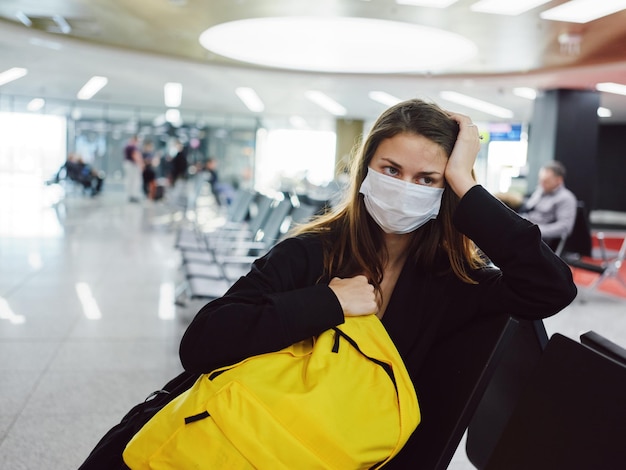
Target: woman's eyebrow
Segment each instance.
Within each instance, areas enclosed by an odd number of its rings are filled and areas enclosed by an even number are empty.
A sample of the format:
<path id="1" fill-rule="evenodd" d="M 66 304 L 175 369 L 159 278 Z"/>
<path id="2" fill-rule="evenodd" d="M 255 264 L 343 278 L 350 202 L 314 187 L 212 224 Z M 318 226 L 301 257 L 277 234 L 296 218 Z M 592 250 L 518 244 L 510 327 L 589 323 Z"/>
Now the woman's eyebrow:
<path id="1" fill-rule="evenodd" d="M 391 158 L 385 157 L 380 158 L 385 161 L 395 167 L 402 169 L 402 165 L 394 161 Z"/>
<path id="2" fill-rule="evenodd" d="M 381 161 L 382 160 L 391 165 L 401 170 L 403 169 L 402 165 L 396 162 L 390 158 L 388 157 L 381 157 Z M 438 171 L 421 171 L 417 173 L 417 175 L 422 176 L 442 175 L 442 173 Z"/>

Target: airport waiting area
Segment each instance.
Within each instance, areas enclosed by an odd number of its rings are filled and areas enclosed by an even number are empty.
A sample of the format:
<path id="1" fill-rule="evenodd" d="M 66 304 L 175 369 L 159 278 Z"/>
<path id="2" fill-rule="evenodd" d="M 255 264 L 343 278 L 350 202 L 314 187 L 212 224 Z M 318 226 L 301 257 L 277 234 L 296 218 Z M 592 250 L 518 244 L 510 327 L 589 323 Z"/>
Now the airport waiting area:
<path id="1" fill-rule="evenodd" d="M 100 438 L 132 408 L 183 370 L 177 353 L 182 334 L 200 307 L 223 292 L 292 227 L 324 209 L 324 201 L 283 193 L 270 196 L 240 189 L 229 206 L 217 206 L 209 185 L 190 179 L 181 194 L 166 193 L 162 199 L 129 203 L 121 185 L 110 184 L 95 198 L 74 190 L 60 195 L 58 187 L 16 174 L 0 174 L 0 351 L 2 374 L 0 385 L 0 469 L 78 469 Z M 505 318 L 498 324 L 476 326 L 476 337 L 485 341 L 444 345 L 430 371 L 434 383 L 444 375 L 449 382 L 437 384 L 451 408 L 442 416 L 421 463 L 410 468 L 463 470 L 482 469 L 619 469 L 626 461 L 623 444 L 624 394 L 626 390 L 626 292 L 623 258 L 626 229 L 614 223 L 592 230 L 595 271 L 572 266 L 579 291 L 578 297 L 560 313 L 541 322 L 520 322 Z M 460 370 L 459 374 L 441 374 L 444 367 Z M 576 459 L 581 466 L 562 465 Z"/>

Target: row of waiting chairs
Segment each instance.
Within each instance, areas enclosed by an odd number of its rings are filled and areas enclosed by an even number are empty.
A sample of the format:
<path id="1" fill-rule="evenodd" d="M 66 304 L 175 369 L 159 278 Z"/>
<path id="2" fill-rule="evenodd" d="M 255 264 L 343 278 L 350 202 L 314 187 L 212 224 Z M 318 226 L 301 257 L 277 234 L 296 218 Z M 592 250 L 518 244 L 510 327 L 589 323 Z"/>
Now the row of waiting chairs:
<path id="1" fill-rule="evenodd" d="M 320 210 L 319 206 L 301 203 L 297 196 L 280 194 L 280 197 L 271 197 L 258 192 L 242 190 L 236 196 L 224 222 L 220 225 L 209 230 L 204 226 L 196 223 L 189 227 L 180 229 L 177 236 L 176 247 L 181 253 L 181 274 L 182 280 L 176 289 L 176 303 L 184 306 L 187 299 L 198 299 L 209 300 L 222 296 L 235 281 L 249 270 L 253 261 L 263 255 L 295 225 L 309 220 Z"/>
<path id="2" fill-rule="evenodd" d="M 614 279 L 626 289 L 626 281 L 622 276 L 620 270 L 626 258 L 626 237 L 624 237 L 620 247 L 615 253 L 611 253 L 607 250 L 605 241 L 606 235 L 603 231 L 596 232 L 595 236 L 598 243 L 598 250 L 593 250 L 592 235 L 588 213 L 583 202 L 579 200 L 575 222 L 572 233 L 560 239 L 555 251 L 560 257 L 572 267 L 598 274 L 597 278 L 583 290 L 585 294 L 592 292 L 608 279 Z M 580 298 L 584 302 L 582 294 Z"/>

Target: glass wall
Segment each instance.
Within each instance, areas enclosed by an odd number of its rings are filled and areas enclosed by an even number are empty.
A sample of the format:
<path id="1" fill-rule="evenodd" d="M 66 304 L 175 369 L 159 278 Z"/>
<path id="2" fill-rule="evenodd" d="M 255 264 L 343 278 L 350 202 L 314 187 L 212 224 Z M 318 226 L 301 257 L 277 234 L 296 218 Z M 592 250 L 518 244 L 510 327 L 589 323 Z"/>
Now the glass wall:
<path id="1" fill-rule="evenodd" d="M 332 119 L 318 122 L 315 129 L 294 130 L 285 117 L 267 116 L 221 115 L 200 111 L 181 110 L 178 118 L 173 120 L 163 108 L 137 107 L 100 103 L 93 101 L 67 101 L 47 99 L 42 107 L 36 110 L 29 110 L 30 97 L 0 95 L 0 111 L 12 116 L 23 115 L 34 119 L 23 121 L 24 148 L 10 151 L 17 156 L 27 151 L 27 146 L 37 142 L 44 131 L 35 123 L 37 117 L 52 116 L 63 123 L 62 144 L 46 149 L 55 155 L 36 161 L 43 180 L 50 179 L 71 153 L 105 175 L 104 189 L 123 188 L 123 170 L 124 148 L 132 136 L 137 135 L 142 143 L 151 142 L 157 178 L 167 178 L 179 141 L 186 149 L 190 173 L 199 172 L 210 158 L 216 160 L 221 183 L 236 188 L 243 187 L 267 192 L 280 191 L 311 191 L 328 185 L 334 176 L 335 156 L 335 133 Z M 16 167 L 16 157 L 10 157 L 6 148 L 0 156 L 0 168 L 10 166 L 12 172 Z M 259 136 L 275 136 L 265 142 L 259 142 Z M 7 132 L 9 127 L 3 126 L 0 132 Z M 19 160 L 24 166 L 26 159 L 20 156 Z"/>
<path id="2" fill-rule="evenodd" d="M 63 123 L 62 137 L 63 145 L 48 149 L 54 155 L 43 160 L 39 156 L 35 164 L 46 177 L 63 163 L 69 153 L 75 153 L 92 166 L 106 174 L 107 186 L 121 184 L 123 179 L 122 164 L 124 147 L 132 135 L 138 135 L 143 142 L 151 141 L 154 146 L 154 153 L 160 160 L 159 168 L 160 176 L 167 176 L 168 162 L 175 153 L 175 142 L 180 141 L 187 149 L 191 172 L 204 165 L 209 157 L 217 159 L 221 179 L 236 186 L 240 185 L 253 186 L 256 134 L 259 124 L 257 119 L 246 116 L 220 115 L 198 111 L 181 111 L 179 121 L 167 122 L 165 110 L 161 108 L 135 107 L 85 101 L 46 100 L 44 106 L 34 111 L 29 110 L 30 97 L 0 95 L 0 112 L 8 116 L 0 128 L 3 144 L 0 156 L 0 169 L 12 172 L 24 166 L 33 153 L 29 147 L 43 141 L 38 137 L 47 130 L 58 129 L 54 126 L 40 127 L 36 117 L 54 116 Z M 16 148 L 14 142 L 18 137 L 23 143 L 20 149 Z M 10 145 L 8 135 L 15 136 Z M 13 128 L 19 124 L 20 132 Z M 12 128 L 6 122 L 12 122 Z M 25 116 L 19 119 L 14 116 Z"/>

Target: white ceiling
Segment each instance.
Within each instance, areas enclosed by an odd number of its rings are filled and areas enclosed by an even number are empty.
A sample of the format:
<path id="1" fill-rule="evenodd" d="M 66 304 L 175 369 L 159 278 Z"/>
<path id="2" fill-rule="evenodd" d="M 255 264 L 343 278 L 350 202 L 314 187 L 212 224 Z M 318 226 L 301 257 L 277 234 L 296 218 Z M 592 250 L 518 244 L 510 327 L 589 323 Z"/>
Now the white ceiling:
<path id="1" fill-rule="evenodd" d="M 185 121 L 202 120 L 229 123 L 258 119 L 265 123 L 286 123 L 290 115 L 302 116 L 312 127 L 325 127 L 335 118 L 305 98 L 305 91 L 313 89 L 323 91 L 348 109 L 347 118 L 373 120 L 385 107 L 369 99 L 368 92 L 375 90 L 384 91 L 403 99 L 417 96 L 437 101 L 444 107 L 469 114 L 478 122 L 503 120 L 444 101 L 438 96 L 441 90 L 457 91 L 514 110 L 514 123 L 532 120 L 533 102 L 512 94 L 513 87 L 594 89 L 596 83 L 608 81 L 626 83 L 626 10 L 585 24 L 564 23 L 542 20 L 539 12 L 565 2 L 558 0 L 513 17 L 472 12 L 469 7 L 477 0 L 461 0 L 445 9 L 399 5 L 390 0 L 0 0 L 0 72 L 12 67 L 26 67 L 29 71 L 25 77 L 0 87 L 0 109 L 20 111 L 31 97 L 46 97 L 46 113 L 68 113 L 68 104 L 82 109 L 84 117 L 92 108 L 96 116 L 106 104 L 106 117 L 114 118 L 135 115 L 144 107 L 140 117 L 148 119 L 164 111 L 163 84 L 169 81 L 181 82 L 184 87 L 181 109 Z M 300 16 L 304 15 L 327 16 L 331 15 L 389 19 L 444 29 L 466 36 L 479 47 L 479 55 L 470 62 L 453 66 L 436 74 L 345 74 L 300 72 L 265 68 L 238 63 L 209 53 L 198 42 L 199 34 L 210 26 L 235 19 L 274 16 Z M 600 104 L 613 112 L 613 118 L 603 118 L 603 122 L 626 123 L 626 96 L 602 93 Z M 108 85 L 89 102 L 77 102 L 76 92 L 93 74 L 109 77 Z M 233 91 L 240 86 L 253 87 L 266 105 L 263 114 L 250 113 Z M 563 33 L 580 35 L 582 41 L 579 52 L 560 47 L 558 37 Z M 69 34 L 62 34 L 53 19 L 54 14 L 63 16 L 73 29 Z M 26 14 L 34 24 L 25 27 L 15 16 L 18 11 Z"/>

